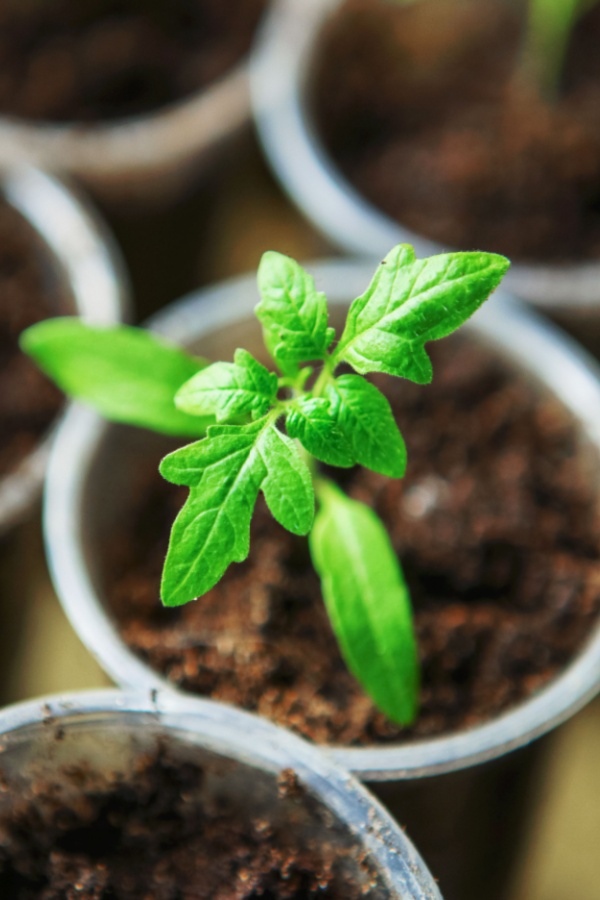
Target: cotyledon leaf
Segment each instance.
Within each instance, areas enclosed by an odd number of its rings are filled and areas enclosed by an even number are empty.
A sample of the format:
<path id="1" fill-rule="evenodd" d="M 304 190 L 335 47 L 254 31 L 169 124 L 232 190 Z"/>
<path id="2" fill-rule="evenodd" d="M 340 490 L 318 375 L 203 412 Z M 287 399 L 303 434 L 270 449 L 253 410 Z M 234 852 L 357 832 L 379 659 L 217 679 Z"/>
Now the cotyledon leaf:
<path id="1" fill-rule="evenodd" d="M 214 363 L 196 374 L 180 388 L 175 397 L 176 406 L 185 412 L 194 415 L 214 415 L 219 423 L 242 416 L 257 418 L 265 414 L 269 409 L 276 397 L 278 388 L 278 379 L 276 374 L 270 372 L 247 351 L 239 349 L 234 353 L 234 363 L 220 362 Z"/>
<path id="2" fill-rule="evenodd" d="M 431 363 L 424 346 L 426 342 L 447 336 L 465 322 L 483 303 L 500 283 L 509 266 L 508 259 L 495 254 L 479 252 L 451 253 L 418 260 L 412 247 L 408 245 L 398 245 L 387 256 L 377 270 L 368 290 L 351 304 L 345 328 L 334 354 L 335 363 L 346 361 L 359 373 L 382 372 L 410 379 L 418 383 L 428 383 L 432 376 Z"/>
<path id="3" fill-rule="evenodd" d="M 20 341 L 23 350 L 33 358 L 41 369 L 68 395 L 91 405 L 107 419 L 147 428 L 171 435 L 197 437 L 205 433 L 208 424 L 214 423 L 214 417 L 191 416 L 177 409 L 174 402 L 175 395 L 182 385 L 207 365 L 206 361 L 191 356 L 162 338 L 142 329 L 126 326 L 101 327 L 88 325 L 76 318 L 65 317 L 49 319 L 34 325 L 22 333 Z"/>
<path id="4" fill-rule="evenodd" d="M 165 606 L 179 606 L 202 595 L 217 583 L 231 562 L 240 562 L 247 557 L 249 550 L 250 522 L 258 494 L 261 487 L 271 512 L 284 527 L 296 534 L 306 534 L 312 525 L 314 514 L 314 495 L 311 477 L 292 440 L 278 431 L 269 416 L 245 426 L 225 425 L 211 426 L 205 439 L 178 450 L 163 459 L 160 466 L 161 473 L 167 480 L 190 488 L 188 499 L 173 525 L 161 586 L 161 596 Z"/>
<path id="5" fill-rule="evenodd" d="M 348 667 L 375 703 L 390 719 L 401 724 L 410 724 L 416 716 L 419 681 L 419 673 L 409 594 L 398 562 L 383 524 L 369 507 L 350 499 L 330 482 L 318 480 L 317 495 L 320 505 L 309 539 L 313 563 L 321 579 L 323 594 L 331 624 Z"/>

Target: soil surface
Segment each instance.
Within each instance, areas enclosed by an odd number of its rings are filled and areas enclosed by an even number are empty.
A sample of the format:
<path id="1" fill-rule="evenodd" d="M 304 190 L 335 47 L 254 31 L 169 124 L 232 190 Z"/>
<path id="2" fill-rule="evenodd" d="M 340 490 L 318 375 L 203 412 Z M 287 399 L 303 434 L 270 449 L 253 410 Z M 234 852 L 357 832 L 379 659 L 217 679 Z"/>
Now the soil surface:
<path id="1" fill-rule="evenodd" d="M 523 31 L 518 5 L 498 0 L 424 0 L 403 7 L 388 0 L 347 0 L 322 37 L 314 78 L 314 107 L 320 133 L 337 164 L 357 189 L 386 213 L 414 231 L 452 247 L 502 252 L 514 259 L 560 261 L 600 257 L 600 6 L 596 6 L 580 20 L 572 36 L 559 93 L 552 104 L 543 99 L 521 67 Z"/>
<path id="2" fill-rule="evenodd" d="M 0 0 L 0 113 L 32 120 L 89 122 L 139 115 L 174 102 L 222 76 L 248 51 L 254 30 L 268 0 L 169 0 L 165 2 L 137 0 Z"/>
<path id="3" fill-rule="evenodd" d="M 318 842 L 294 824 L 299 815 L 295 808 L 270 821 L 266 813 L 254 814 L 241 796 L 242 812 L 233 809 L 230 798 L 203 796 L 204 769 L 193 763 L 170 759 L 166 753 L 141 758 L 131 776 L 102 777 L 78 765 L 63 769 L 60 783 L 41 780 L 10 799 L 12 807 L 0 820 L 0 894 L 4 900 L 219 900 L 317 900 L 368 900 L 383 897 L 367 859 L 357 859 L 358 851 L 353 850 L 354 866 L 362 872 L 363 884 L 351 883 L 344 860 L 351 845 L 336 846 L 336 838 L 324 838 L 321 825 Z M 276 806 L 306 804 L 301 793 L 290 801 L 281 800 Z M 302 810 L 302 816 L 310 822 L 313 814 Z"/>
<path id="4" fill-rule="evenodd" d="M 200 600 L 174 611 L 159 606 L 159 578 L 170 526 L 185 495 L 157 478 L 152 460 L 146 473 L 139 472 L 137 507 L 115 525 L 114 544 L 105 549 L 112 580 L 106 585 L 111 608 L 126 641 L 136 653 L 179 687 L 255 710 L 315 740 L 355 745 L 442 734 L 487 720 L 546 684 L 561 670 L 589 635 L 600 611 L 600 521 L 583 455 L 565 410 L 515 372 L 509 372 L 490 350 L 456 337 L 431 346 L 435 375 L 433 385 L 422 387 L 389 378 L 382 381 L 408 445 L 409 459 L 407 478 L 397 482 L 358 468 L 344 471 L 344 485 L 351 495 L 373 505 L 388 527 L 412 591 L 422 669 L 421 711 L 415 726 L 402 730 L 377 711 L 345 668 L 327 619 L 317 578 L 311 566 L 306 542 L 283 531 L 259 502 L 251 530 L 251 555 L 245 563 L 231 566 L 221 583 Z"/>
<path id="5" fill-rule="evenodd" d="M 34 447 L 48 427 L 63 403 L 63 396 L 19 349 L 18 340 L 21 331 L 40 320 L 56 315 L 68 313 L 72 305 L 49 252 L 27 222 L 13 209 L 0 200 L 0 476 L 14 468 Z"/>

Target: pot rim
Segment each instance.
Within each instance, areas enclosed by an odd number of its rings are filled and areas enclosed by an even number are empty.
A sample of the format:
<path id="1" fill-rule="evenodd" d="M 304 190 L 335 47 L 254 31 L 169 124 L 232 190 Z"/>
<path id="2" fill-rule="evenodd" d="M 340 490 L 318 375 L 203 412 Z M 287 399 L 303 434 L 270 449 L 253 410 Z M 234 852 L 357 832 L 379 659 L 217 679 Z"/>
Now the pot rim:
<path id="1" fill-rule="evenodd" d="M 0 117 L 0 165 L 9 165 L 18 160 L 93 181 L 111 178 L 121 181 L 133 176 L 137 178 L 151 175 L 165 168 L 174 169 L 187 163 L 207 150 L 214 144 L 240 128 L 251 118 L 247 56 L 220 77 L 185 97 L 147 113 L 86 125 L 76 121 L 56 124 L 9 117 Z"/>
<path id="2" fill-rule="evenodd" d="M 111 426 L 90 410 L 77 407 L 71 410 L 58 433 L 49 467 L 44 506 L 44 523 L 48 558 L 58 596 L 76 632 L 103 667 L 122 686 L 162 689 L 183 694 L 131 652 L 119 635 L 94 586 L 87 564 L 81 524 L 85 518 L 83 498 L 86 477 L 101 441 Z M 368 781 L 418 778 L 453 771 L 490 760 L 530 742 L 572 716 L 600 690 L 600 622 L 580 653 L 564 671 L 545 688 L 494 720 L 448 736 L 394 745 L 354 748 L 327 745 L 327 749 L 344 767 Z M 557 397 L 569 410 L 586 441 L 600 454 L 600 366 L 574 342 L 559 330 L 500 291 L 464 327 L 502 351 L 504 355 Z M 258 299 L 254 276 L 242 276 L 183 298 L 150 321 L 152 329 L 182 344 L 227 327 L 236 318 L 249 317 Z M 335 260 L 308 264 L 320 290 L 324 290 L 331 306 L 346 306 L 349 298 L 360 294 L 372 278 L 372 268 L 367 262 Z"/>
<path id="3" fill-rule="evenodd" d="M 322 27 L 345 0 L 274 0 L 258 34 L 249 74 L 254 115 L 264 151 L 286 192 L 304 214 L 334 245 L 351 254 L 380 258 L 396 243 L 412 244 L 420 257 L 454 249 L 412 231 L 389 217 L 358 192 L 343 175 L 323 145 L 311 112 L 311 64 Z M 582 319 L 600 304 L 600 261 L 576 263 L 514 263 L 505 279 L 506 289 L 541 308 Z"/>
<path id="4" fill-rule="evenodd" d="M 0 757 L 16 738 L 34 740 L 36 729 L 45 729 L 49 724 L 70 725 L 102 723 L 103 729 L 124 719 L 161 727 L 179 736 L 184 735 L 205 748 L 240 763 L 253 766 L 275 775 L 283 769 L 292 768 L 315 795 L 368 851 L 377 865 L 383 882 L 397 900 L 442 900 L 440 893 L 420 856 L 402 829 L 382 806 L 361 784 L 318 748 L 288 731 L 264 719 L 222 703 L 199 698 L 189 699 L 171 692 L 124 692 L 114 688 L 53 695 L 9 706 L 0 712 Z"/>
<path id="5" fill-rule="evenodd" d="M 127 318 L 130 307 L 128 282 L 120 252 L 98 213 L 67 184 L 53 176 L 31 167 L 5 168 L 0 167 L 0 192 L 5 202 L 19 213 L 34 230 L 49 252 L 63 280 L 74 305 L 74 313 L 97 325 L 117 324 Z M 0 533 L 6 531 L 24 517 L 40 494 L 51 442 L 61 414 L 61 412 L 35 447 L 19 464 L 0 479 Z"/>

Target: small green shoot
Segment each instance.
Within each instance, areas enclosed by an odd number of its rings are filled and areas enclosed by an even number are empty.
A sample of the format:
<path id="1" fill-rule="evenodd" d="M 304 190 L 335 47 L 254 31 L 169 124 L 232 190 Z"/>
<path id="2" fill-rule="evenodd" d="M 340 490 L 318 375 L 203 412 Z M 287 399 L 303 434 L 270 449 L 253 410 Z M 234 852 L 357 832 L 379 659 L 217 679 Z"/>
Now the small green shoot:
<path id="1" fill-rule="evenodd" d="M 580 16 L 595 5 L 596 0 L 528 0 L 528 6 L 523 63 L 526 73 L 532 77 L 542 96 L 552 100 L 558 93 L 563 66 L 572 31 Z"/>
<path id="2" fill-rule="evenodd" d="M 517 73 L 518 77 L 534 85 L 540 96 L 549 102 L 553 102 L 558 95 L 565 60 L 572 32 L 580 17 L 595 6 L 598 0 L 522 0 L 525 7 L 525 19 L 523 43 L 520 64 Z M 421 0 L 384 0 L 384 2 L 397 6 L 410 6 Z"/>
<path id="3" fill-rule="evenodd" d="M 49 320 L 26 331 L 21 345 L 65 391 L 96 406 L 106 417 L 184 436 L 204 437 L 164 457 L 159 469 L 166 480 L 189 488 L 188 499 L 174 523 L 162 576 L 161 597 L 165 606 L 180 606 L 203 595 L 217 583 L 232 562 L 241 562 L 249 555 L 251 518 L 260 491 L 273 517 L 292 534 L 307 536 L 331 623 L 347 665 L 379 708 L 393 721 L 407 725 L 416 717 L 419 680 L 418 657 L 409 595 L 398 559 L 383 525 L 371 508 L 345 496 L 318 468 L 319 463 L 345 468 L 360 464 L 390 478 L 402 478 L 406 467 L 406 447 L 385 395 L 363 376 L 380 371 L 425 385 L 433 376 L 425 344 L 450 334 L 469 318 L 498 286 L 510 263 L 502 256 L 484 253 L 452 253 L 418 261 L 411 246 L 399 245 L 386 256 L 364 294 L 351 304 L 340 339 L 329 325 L 326 296 L 318 291 L 312 278 L 296 261 L 272 251 L 264 255 L 257 274 L 261 300 L 256 309 L 266 346 L 280 372 L 273 372 L 246 351 L 238 348 L 232 362 L 205 363 L 143 331 L 129 328 L 95 329 L 73 320 Z"/>

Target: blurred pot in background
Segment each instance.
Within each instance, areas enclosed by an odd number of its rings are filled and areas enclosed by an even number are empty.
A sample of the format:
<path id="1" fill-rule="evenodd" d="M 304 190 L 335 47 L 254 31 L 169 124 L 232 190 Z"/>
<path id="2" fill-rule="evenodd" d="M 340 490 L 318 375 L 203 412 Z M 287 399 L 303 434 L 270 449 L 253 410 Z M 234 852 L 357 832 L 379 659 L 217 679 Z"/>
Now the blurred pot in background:
<path id="1" fill-rule="evenodd" d="M 317 750 L 292 735 L 261 720 L 219 704 L 166 697 L 121 694 L 115 691 L 72 694 L 8 708 L 0 716 L 3 787 L 0 804 L 3 844 L 0 875 L 2 897 L 46 889 L 58 895 L 75 883 L 86 896 L 152 896 L 247 900 L 264 894 L 277 900 L 296 900 L 317 895 L 333 900 L 442 900 L 433 880 L 402 831 L 362 787 Z"/>
<path id="2" fill-rule="evenodd" d="M 342 763 L 370 784 L 419 841 L 447 899 L 502 898 L 530 806 L 531 776 L 539 771 L 543 742 L 527 745 L 572 715 L 599 689 L 600 671 L 596 469 L 600 449 L 598 372 L 580 350 L 533 314 L 498 294 L 466 327 L 459 343 L 441 342 L 436 385 L 416 389 L 399 419 L 410 449 L 408 475 L 396 490 L 387 479 L 356 480 L 353 495 L 373 504 L 387 526 L 410 580 L 423 659 L 422 713 L 413 730 L 404 733 L 377 714 L 347 672 L 333 640 L 301 541 L 287 542 L 262 524 L 253 534 L 250 560 L 228 572 L 222 587 L 180 610 L 161 610 L 157 587 L 169 528 L 182 498 L 167 487 L 161 494 L 156 462 L 171 446 L 145 432 L 108 425 L 87 410 L 75 409 L 63 426 L 52 461 L 45 507 L 46 534 L 55 584 L 67 613 L 83 641 L 120 685 L 209 693 L 276 719 L 329 746 Z M 205 357 L 228 360 L 237 346 L 261 356 L 260 328 L 251 314 L 258 297 L 254 277 L 228 282 L 179 302 L 152 323 L 159 331 Z M 350 300 L 368 285 L 372 267 L 358 263 L 332 262 L 309 267 L 330 301 L 332 324 L 338 325 Z M 411 394 L 410 386 L 402 383 L 393 402 Z"/>
<path id="3" fill-rule="evenodd" d="M 128 292 L 120 258 L 105 227 L 95 212 L 62 183 L 36 169 L 5 169 L 0 172 L 0 608 L 0 699 L 5 699 L 5 690 L 29 603 L 29 580 L 43 554 L 34 536 L 39 524 L 31 520 L 40 494 L 52 437 L 65 399 L 49 385 L 18 347 L 19 332 L 35 321 L 54 315 L 77 313 L 90 322 L 109 325 L 122 321 L 128 310 Z"/>
<path id="4" fill-rule="evenodd" d="M 3 63 L 0 84 L 0 163 L 28 162 L 73 177 L 92 193 L 120 242 L 128 264 L 139 311 L 143 317 L 198 284 L 198 260 L 201 255 L 202 239 L 228 168 L 237 165 L 246 148 L 250 109 L 247 55 L 255 28 L 269 0 L 170 0 L 165 4 L 142 0 L 76 0 L 5 0 L 0 6 L 0 57 Z"/>
<path id="5" fill-rule="evenodd" d="M 128 307 L 127 287 L 119 256 L 104 225 L 95 212 L 59 181 L 32 168 L 0 171 L 0 311 L 2 326 L 2 360 L 0 394 L 0 533 L 7 531 L 25 516 L 39 496 L 54 423 L 63 405 L 62 396 L 52 390 L 18 348 L 18 337 L 21 331 L 34 322 L 51 316 L 77 314 L 91 322 L 108 325 L 123 321 Z"/>
<path id="6" fill-rule="evenodd" d="M 565 65 L 564 92 L 552 103 L 541 101 L 534 88 L 519 77 L 518 58 L 523 29 L 522 9 L 500 0 L 487 4 L 469 0 L 429 0 L 406 4 L 377 0 L 280 0 L 274 4 L 258 42 L 253 75 L 254 104 L 260 133 L 268 157 L 288 193 L 320 230 L 345 251 L 382 257 L 390 246 L 402 241 L 414 245 L 422 256 L 453 247 L 468 249 L 477 246 L 506 254 L 514 261 L 505 283 L 507 288 L 551 315 L 589 344 L 600 338 L 600 231 L 596 204 L 600 189 L 600 134 L 596 112 L 600 94 L 600 71 L 594 35 L 600 32 L 600 8 L 596 4 L 574 32 Z"/>
<path id="7" fill-rule="evenodd" d="M 66 172 L 92 187 L 99 196 L 119 201 L 157 201 L 192 178 L 203 155 L 249 120 L 249 105 L 245 56 L 266 0 L 175 0 L 163 5 L 139 0 L 54 0 L 41 4 L 33 0 L 5 0 L 0 11 L 0 44 L 3 62 L 0 90 L 0 161 L 12 163 L 16 158 Z"/>

